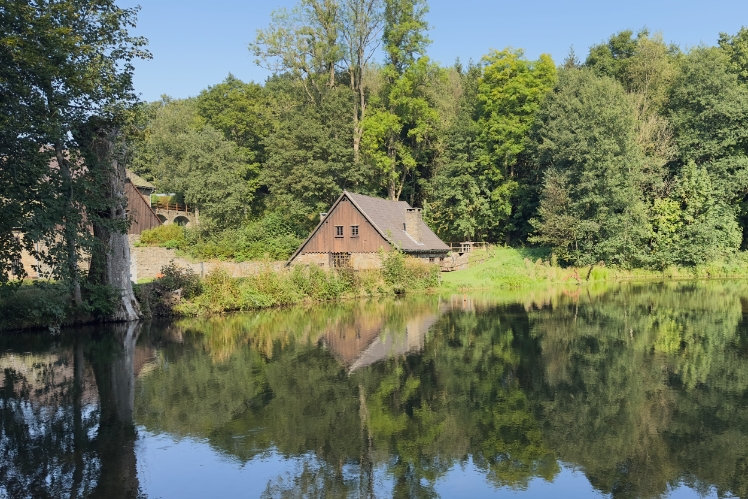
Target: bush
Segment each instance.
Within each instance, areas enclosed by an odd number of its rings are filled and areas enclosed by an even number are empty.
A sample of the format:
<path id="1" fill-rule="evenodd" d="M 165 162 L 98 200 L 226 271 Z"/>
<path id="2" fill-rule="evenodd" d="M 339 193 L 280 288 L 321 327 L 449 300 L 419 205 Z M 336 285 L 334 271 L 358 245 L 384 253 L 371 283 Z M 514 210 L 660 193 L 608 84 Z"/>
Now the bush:
<path id="1" fill-rule="evenodd" d="M 244 261 L 268 259 L 275 260 L 285 260 L 296 250 L 306 236 L 307 232 L 305 228 L 291 221 L 286 217 L 277 213 L 267 213 L 261 218 L 251 222 L 237 229 L 227 229 L 221 232 L 206 236 L 195 230 L 187 230 L 187 243 L 179 248 L 187 251 L 194 258 L 214 259 Z"/>
<path id="2" fill-rule="evenodd" d="M 6 330 L 21 329 L 32 327 L 48 327 L 52 330 L 57 330 L 71 314 L 72 310 L 68 292 L 63 286 L 41 282 L 36 282 L 30 286 L 22 286 L 14 293 L 0 298 L 0 331 Z"/>
<path id="3" fill-rule="evenodd" d="M 159 280 L 158 284 L 164 289 L 172 292 L 182 288 L 182 296 L 188 298 L 200 294 L 202 287 L 201 281 L 199 277 L 191 268 L 185 269 L 176 265 L 173 260 L 167 265 L 162 267 L 161 272 L 162 276 Z"/>
<path id="4" fill-rule="evenodd" d="M 175 248 L 179 247 L 185 243 L 185 232 L 184 228 L 176 224 L 160 225 L 153 229 L 148 229 L 143 231 L 140 238 L 140 243 L 144 245 L 153 246 L 165 246 Z"/>
<path id="5" fill-rule="evenodd" d="M 199 297 L 201 304 L 205 305 L 210 312 L 217 312 L 235 310 L 240 308 L 239 294 L 239 281 L 231 277 L 225 269 L 217 268 L 206 276 L 203 283 L 203 292 Z"/>
<path id="6" fill-rule="evenodd" d="M 437 286 L 439 282 L 440 271 L 437 265 L 426 263 L 419 259 L 407 257 L 405 254 L 399 251 L 391 251 L 381 254 L 382 262 L 382 276 L 385 283 L 392 287 L 393 291 L 398 294 L 403 293 L 407 290 L 419 290 Z"/>

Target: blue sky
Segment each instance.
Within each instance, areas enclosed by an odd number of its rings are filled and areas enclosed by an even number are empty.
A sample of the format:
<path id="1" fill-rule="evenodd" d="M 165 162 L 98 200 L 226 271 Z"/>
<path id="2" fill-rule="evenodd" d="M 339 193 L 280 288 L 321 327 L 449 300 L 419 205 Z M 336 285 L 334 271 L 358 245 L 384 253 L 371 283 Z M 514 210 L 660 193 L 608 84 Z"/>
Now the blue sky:
<path id="1" fill-rule="evenodd" d="M 582 60 L 590 46 L 605 40 L 613 33 L 625 29 L 638 30 L 646 25 L 652 32 L 661 31 L 666 42 L 676 43 L 685 48 L 703 43 L 714 46 L 720 32 L 735 33 L 743 26 L 748 26 L 748 1 L 728 0 L 695 1 L 691 0 L 634 0 L 614 2 L 583 0 L 559 1 L 529 0 L 509 2 L 482 0 L 430 0 L 429 35 L 433 42 L 427 51 L 430 57 L 444 65 L 451 65 L 458 56 L 465 62 L 471 58 L 477 60 L 492 48 L 501 49 L 508 46 L 525 49 L 527 56 L 534 59 L 541 53 L 550 53 L 557 63 L 561 63 L 572 44 Z M 256 1 L 214 0 L 141 0 L 138 26 L 134 33 L 147 37 L 154 59 L 136 63 L 135 87 L 143 99 L 151 101 L 164 94 L 179 98 L 197 95 L 201 90 L 224 79 L 229 72 L 246 81 L 263 82 L 269 73 L 255 65 L 247 47 L 258 29 L 268 26 L 272 10 L 284 7 L 291 8 L 297 0 Z M 133 6 L 139 2 L 127 0 L 121 6 Z"/>

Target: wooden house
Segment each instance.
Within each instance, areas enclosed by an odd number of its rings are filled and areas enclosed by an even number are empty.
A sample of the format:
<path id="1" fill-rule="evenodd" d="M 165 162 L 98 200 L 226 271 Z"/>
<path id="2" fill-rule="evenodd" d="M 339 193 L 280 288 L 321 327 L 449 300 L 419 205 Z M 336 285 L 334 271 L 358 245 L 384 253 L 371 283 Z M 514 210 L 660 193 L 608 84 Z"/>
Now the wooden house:
<path id="1" fill-rule="evenodd" d="M 144 230 L 154 228 L 162 224 L 162 222 L 151 207 L 150 196 L 155 190 L 154 186 L 129 170 L 126 170 L 125 194 L 127 198 L 127 209 L 128 215 L 131 219 L 131 222 L 128 234 L 133 235 L 141 234 Z"/>
<path id="2" fill-rule="evenodd" d="M 381 267 L 380 251 L 390 251 L 396 247 L 408 255 L 433 263 L 440 263 L 447 255 L 449 247 L 423 222 L 421 208 L 412 208 L 407 202 L 387 200 L 344 191 L 327 213 L 320 214 L 320 222 L 314 230 L 288 261 L 287 265 L 304 264 L 328 268 L 349 267 L 357 270 Z"/>

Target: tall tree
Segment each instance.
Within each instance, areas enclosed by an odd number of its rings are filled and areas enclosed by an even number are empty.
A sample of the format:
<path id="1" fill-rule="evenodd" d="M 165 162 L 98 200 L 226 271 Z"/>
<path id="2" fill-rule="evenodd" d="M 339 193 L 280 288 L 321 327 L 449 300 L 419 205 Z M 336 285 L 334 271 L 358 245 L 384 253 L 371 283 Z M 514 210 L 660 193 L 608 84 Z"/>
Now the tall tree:
<path id="1" fill-rule="evenodd" d="M 145 134 L 145 139 L 136 152 L 133 162 L 137 171 L 147 171 L 157 179 L 156 183 L 161 188 L 182 195 L 187 204 L 199 209 L 202 216 L 201 225 L 204 229 L 221 229 L 238 226 L 256 209 L 257 193 L 259 186 L 259 166 L 251 161 L 245 149 L 239 147 L 235 142 L 225 139 L 223 134 L 204 121 L 197 112 L 198 103 L 194 99 L 178 100 L 164 98 L 161 102 L 153 103 L 149 111 L 152 117 Z"/>
<path id="2" fill-rule="evenodd" d="M 272 125 L 272 118 L 269 103 L 262 86 L 252 82 L 246 84 L 231 74 L 223 82 L 201 91 L 196 100 L 198 114 L 211 126 L 224 134 L 225 139 L 234 142 L 247 154 L 249 161 L 257 167 L 264 161 L 264 150 L 263 141 L 271 131 Z"/>
<path id="3" fill-rule="evenodd" d="M 383 39 L 386 58 L 380 73 L 381 87 L 376 99 L 376 108 L 366 120 L 363 138 L 365 154 L 368 160 L 379 173 L 382 184 L 391 200 L 398 200 L 408 179 L 415 186 L 419 176 L 419 169 L 427 168 L 433 152 L 431 148 L 439 126 L 439 116 L 436 103 L 437 97 L 435 90 L 439 81 L 445 78 L 443 70 L 431 62 L 425 54 L 426 46 L 430 42 L 425 33 L 428 27 L 424 17 L 428 10 L 425 0 L 386 0 Z M 415 192 L 412 190 L 410 202 L 414 201 Z"/>
<path id="4" fill-rule="evenodd" d="M 537 232 L 532 241 L 553 246 L 564 260 L 580 264 L 589 264 L 602 260 L 606 263 L 630 266 L 642 263 L 649 228 L 641 186 L 645 180 L 642 153 L 636 141 L 635 128 L 635 110 L 621 85 L 610 77 L 597 77 L 591 70 L 562 70 L 558 86 L 545 102 L 540 112 L 536 138 L 539 164 L 548 169 L 545 176 L 538 219 L 534 221 Z"/>
<path id="5" fill-rule="evenodd" d="M 534 123 L 541 104 L 556 82 L 556 66 L 549 55 L 543 53 L 537 61 L 528 61 L 521 50 L 506 49 L 502 51 L 493 51 L 483 58 L 484 67 L 477 97 L 479 103 L 480 117 L 479 122 L 488 155 L 486 162 L 492 166 L 488 172 L 493 184 L 491 202 L 497 206 L 496 225 L 502 228 L 495 232 L 495 236 L 502 235 L 508 243 L 512 235 L 526 236 L 529 228 L 522 228 L 523 221 L 527 219 L 535 208 L 537 193 L 541 173 L 533 162 L 524 153 L 530 143 L 529 132 Z"/>
<path id="6" fill-rule="evenodd" d="M 327 91 L 337 85 L 340 71 L 347 77 L 348 87 L 355 97 L 351 101 L 353 162 L 358 162 L 364 121 L 368 104 L 368 96 L 365 73 L 380 43 L 379 38 L 383 25 L 383 0 L 301 0 L 291 13 L 281 10 L 273 13 L 273 23 L 265 30 L 259 30 L 255 41 L 250 45 L 250 49 L 257 57 L 256 63 L 273 69 L 277 73 L 289 72 L 301 83 L 311 103 L 319 104 Z"/>
<path id="7" fill-rule="evenodd" d="M 459 76 L 458 110 L 453 121 L 444 132 L 444 152 L 441 156 L 433 176 L 429 179 L 424 214 L 430 225 L 444 240 L 479 240 L 492 238 L 498 221 L 507 218 L 501 209 L 506 208 L 491 201 L 494 184 L 487 159 L 489 155 L 482 137 L 479 122 L 478 99 L 479 85 L 482 69 L 480 65 L 471 62 L 466 69 L 457 63 L 454 70 Z"/>
<path id="8" fill-rule="evenodd" d="M 266 86 L 275 101 L 283 102 L 288 108 L 279 107 L 275 129 L 264 141 L 267 159 L 259 179 L 269 194 L 264 205 L 271 210 L 281 210 L 285 213 L 301 217 L 315 217 L 317 213 L 325 211 L 344 189 L 368 192 L 368 173 L 362 164 L 353 162 L 353 151 L 350 146 L 351 124 L 349 111 L 352 95 L 343 87 L 330 92 L 324 102 L 317 106 L 307 105 L 293 88 L 292 82 L 280 77 L 269 80 Z"/>
<path id="9" fill-rule="evenodd" d="M 716 48 L 698 47 L 682 58 L 678 74 L 673 83 L 667 110 L 669 119 L 673 127 L 677 156 L 671 166 L 676 172 L 690 161 L 706 166 L 716 190 L 715 194 L 730 202 L 741 201 L 748 192 L 748 87 L 739 84 L 737 76 L 729 71 L 729 63 L 723 51 Z"/>
<path id="10" fill-rule="evenodd" d="M 111 0 L 66 0 L 57 2 L 18 1 L 5 4 L 0 14 L 0 51 L 2 62 L 3 108 L 1 114 L 8 117 L 1 122 L 4 155 L 2 173 L 10 183 L 4 187 L 3 198 L 13 216 L 12 223 L 23 232 L 23 246 L 51 265 L 53 276 L 69 285 L 75 305 L 82 305 L 80 259 L 83 251 L 91 249 L 93 245 L 87 229 L 86 215 L 93 216 L 89 206 L 98 203 L 102 197 L 88 177 L 82 158 L 82 145 L 77 142 L 73 131 L 95 114 L 105 121 L 118 122 L 124 109 L 137 100 L 132 88 L 133 59 L 149 57 L 145 39 L 131 36 L 127 30 L 135 25 L 137 9 L 121 9 Z M 11 262 L 17 258 L 21 244 L 1 245 L 10 249 Z M 36 243 L 45 243 L 46 251 L 36 251 Z M 8 266 L 3 259 L 3 270 Z"/>
<path id="11" fill-rule="evenodd" d="M 283 8 L 272 13 L 272 22 L 267 29 L 257 31 L 256 40 L 249 45 L 250 50 L 257 58 L 255 63 L 276 73 L 290 72 L 301 85 L 310 103 L 320 103 L 327 91 L 336 85 L 336 65 L 343 57 L 343 48 L 340 43 L 340 3 L 336 0 L 303 0 L 290 12 Z"/>
<path id="12" fill-rule="evenodd" d="M 360 147 L 363 134 L 363 126 L 368 105 L 368 93 L 364 74 L 380 44 L 379 39 L 383 26 L 382 0 L 344 0 L 342 7 L 341 40 L 344 49 L 342 62 L 349 79 L 349 88 L 354 94 L 352 110 L 353 122 L 353 146 L 354 162 L 358 163 L 360 155 Z"/>
<path id="13" fill-rule="evenodd" d="M 88 276 L 88 282 L 93 285 L 106 286 L 116 291 L 116 299 L 109 318 L 116 321 L 130 321 L 140 318 L 140 306 L 134 294 L 130 277 L 130 248 L 127 232 L 129 224 L 127 213 L 127 197 L 125 193 L 126 174 L 125 166 L 128 156 L 124 135 L 120 129 L 106 122 L 93 118 L 75 131 L 78 143 L 84 147 L 84 160 L 91 183 L 101 196 L 97 206 L 92 204 L 87 212 L 96 242 L 92 248 Z"/>

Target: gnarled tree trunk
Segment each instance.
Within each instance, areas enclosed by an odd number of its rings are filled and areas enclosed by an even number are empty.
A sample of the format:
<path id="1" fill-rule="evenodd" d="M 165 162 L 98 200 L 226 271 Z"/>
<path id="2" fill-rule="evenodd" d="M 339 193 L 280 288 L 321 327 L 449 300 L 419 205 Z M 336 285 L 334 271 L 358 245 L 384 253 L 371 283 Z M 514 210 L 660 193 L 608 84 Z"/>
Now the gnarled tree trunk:
<path id="1" fill-rule="evenodd" d="M 109 319 L 115 321 L 128 321 L 137 320 L 142 317 L 139 304 L 134 294 L 130 277 L 130 251 L 127 230 L 127 198 L 125 192 L 126 177 L 123 147 L 118 144 L 119 132 L 116 128 L 97 127 L 93 129 L 91 147 L 98 164 L 88 168 L 100 168 L 107 198 L 106 209 L 98 213 L 92 224 L 95 238 L 100 242 L 99 248 L 92 256 L 89 277 L 94 283 L 108 285 L 119 293 L 114 310 Z"/>

